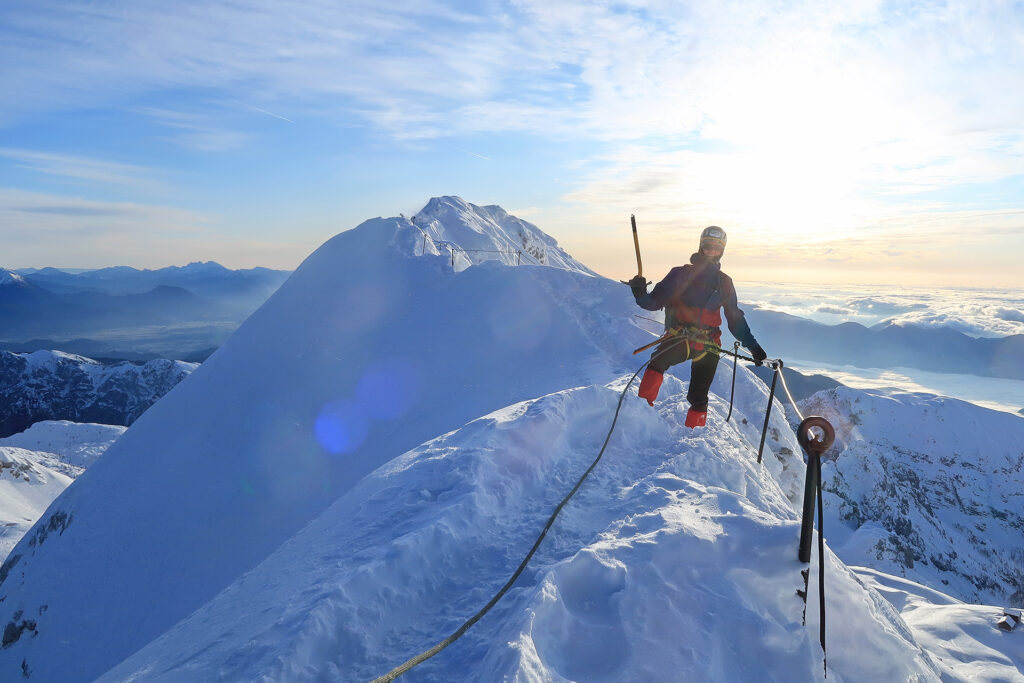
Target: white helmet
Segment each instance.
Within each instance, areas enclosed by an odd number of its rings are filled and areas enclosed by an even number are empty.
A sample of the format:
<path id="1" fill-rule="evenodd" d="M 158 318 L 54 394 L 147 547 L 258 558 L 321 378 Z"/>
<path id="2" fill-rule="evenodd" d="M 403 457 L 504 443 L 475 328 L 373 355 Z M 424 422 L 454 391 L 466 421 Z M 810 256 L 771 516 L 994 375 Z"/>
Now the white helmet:
<path id="1" fill-rule="evenodd" d="M 721 228 L 717 226 L 709 226 L 702 231 L 700 238 L 700 246 L 702 247 L 708 243 L 717 244 L 724 251 L 727 241 L 727 236 L 725 231 Z"/>

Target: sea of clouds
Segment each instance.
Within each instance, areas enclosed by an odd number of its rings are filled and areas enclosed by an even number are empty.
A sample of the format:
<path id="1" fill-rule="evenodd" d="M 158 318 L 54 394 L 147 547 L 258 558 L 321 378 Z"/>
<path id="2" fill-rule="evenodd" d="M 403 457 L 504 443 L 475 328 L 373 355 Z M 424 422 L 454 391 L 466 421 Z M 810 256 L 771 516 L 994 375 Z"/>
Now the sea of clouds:
<path id="1" fill-rule="evenodd" d="M 911 324 L 923 327 L 946 327 L 973 337 L 1002 337 L 1024 333 L 1024 290 L 1001 290 L 914 288 L 885 286 L 851 286 L 805 285 L 748 282 L 738 284 L 741 307 L 758 307 L 787 313 L 831 325 L 847 322 L 855 322 L 870 327 L 879 323 Z"/>
<path id="2" fill-rule="evenodd" d="M 754 282 L 737 285 L 741 308 L 750 309 L 757 307 L 778 311 L 832 325 L 847 322 L 856 322 L 868 327 L 880 323 L 911 324 L 924 327 L 949 328 L 974 337 L 1001 337 L 1024 333 L 1024 290 L 943 289 L 908 288 L 904 287 L 804 285 Z M 955 373 L 941 373 L 912 368 L 865 368 L 797 359 L 787 359 L 789 366 L 806 374 L 825 374 L 851 387 L 886 392 L 922 392 L 958 398 L 989 408 L 1024 415 L 1024 381 Z"/>

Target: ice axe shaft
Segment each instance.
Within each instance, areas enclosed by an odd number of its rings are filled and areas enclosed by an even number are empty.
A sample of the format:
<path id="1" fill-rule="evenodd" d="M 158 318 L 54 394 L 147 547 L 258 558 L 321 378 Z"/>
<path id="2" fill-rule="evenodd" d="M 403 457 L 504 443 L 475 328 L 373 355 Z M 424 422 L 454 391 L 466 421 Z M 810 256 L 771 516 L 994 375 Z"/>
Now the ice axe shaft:
<path id="1" fill-rule="evenodd" d="M 631 223 L 638 268 L 637 273 L 638 276 L 642 276 L 642 264 L 640 251 L 638 237 L 635 215 L 631 214 Z"/>

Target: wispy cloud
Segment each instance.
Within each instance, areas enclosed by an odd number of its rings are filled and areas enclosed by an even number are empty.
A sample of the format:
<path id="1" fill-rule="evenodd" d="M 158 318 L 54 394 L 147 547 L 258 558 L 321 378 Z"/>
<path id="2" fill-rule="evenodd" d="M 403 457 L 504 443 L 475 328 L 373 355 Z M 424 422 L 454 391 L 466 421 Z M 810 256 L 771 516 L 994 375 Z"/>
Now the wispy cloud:
<path id="1" fill-rule="evenodd" d="M 165 185 L 154 177 L 153 169 L 134 165 L 78 156 L 32 150 L 0 147 L 0 158 L 10 159 L 21 168 L 43 174 L 91 184 L 109 185 L 138 190 L 157 191 L 166 189 Z"/>
<path id="2" fill-rule="evenodd" d="M 178 111 L 164 108 L 144 107 L 135 111 L 154 120 L 161 125 L 175 132 L 166 139 L 175 144 L 200 151 L 213 152 L 221 152 L 231 150 L 245 145 L 251 139 L 248 134 L 211 123 L 211 114 Z M 249 107 L 278 118 L 283 118 L 251 106 Z"/>
<path id="3" fill-rule="evenodd" d="M 169 231 L 176 234 L 201 232 L 209 219 L 195 213 L 170 207 L 122 202 L 108 202 L 0 187 L 0 222 L 4 227 L 5 239 L 33 241 L 51 239 L 54 235 L 80 233 L 101 237 L 153 230 Z"/>
<path id="4" fill-rule="evenodd" d="M 0 188 L 0 223 L 3 243 L 17 244 L 16 256 L 9 249 L 0 254 L 0 267 L 13 268 L 46 265 L 74 267 L 98 267 L 129 264 L 139 267 L 158 267 L 187 264 L 201 254 L 231 267 L 246 267 L 256 263 L 298 262 L 310 247 L 300 240 L 285 242 L 242 236 L 227 237 L 221 234 L 218 217 L 166 206 L 137 203 L 97 201 L 75 197 Z"/>

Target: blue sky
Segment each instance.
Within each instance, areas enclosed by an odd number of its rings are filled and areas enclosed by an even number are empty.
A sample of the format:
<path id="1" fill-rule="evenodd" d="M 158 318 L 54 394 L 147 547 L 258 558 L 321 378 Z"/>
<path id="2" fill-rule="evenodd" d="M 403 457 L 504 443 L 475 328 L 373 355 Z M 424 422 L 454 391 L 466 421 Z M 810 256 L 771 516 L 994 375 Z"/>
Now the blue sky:
<path id="1" fill-rule="evenodd" d="M 0 6 L 0 261 L 3 267 L 95 267 L 120 264 L 154 267 L 213 259 L 232 267 L 294 267 L 325 239 L 370 217 L 413 213 L 433 195 L 456 194 L 475 204 L 499 204 L 554 235 L 569 252 L 608 276 L 626 278 L 635 270 L 628 224 L 632 212 L 640 225 L 646 275 L 653 279 L 687 258 L 703 226 L 721 224 L 731 235 L 725 262 L 733 277 L 766 281 L 1024 287 L 1024 21 L 1022 2 L 539 2 L 88 2 L 11 1 Z"/>

